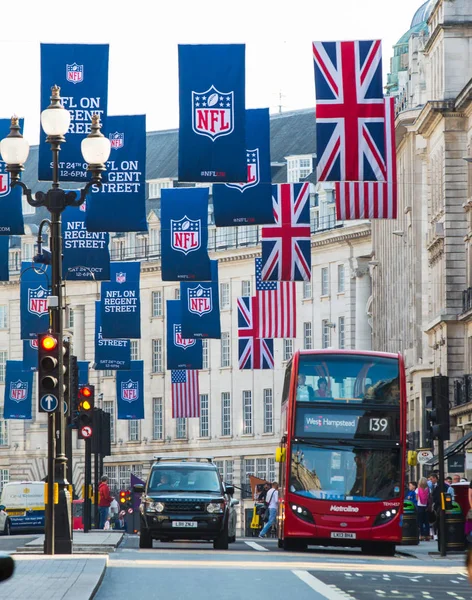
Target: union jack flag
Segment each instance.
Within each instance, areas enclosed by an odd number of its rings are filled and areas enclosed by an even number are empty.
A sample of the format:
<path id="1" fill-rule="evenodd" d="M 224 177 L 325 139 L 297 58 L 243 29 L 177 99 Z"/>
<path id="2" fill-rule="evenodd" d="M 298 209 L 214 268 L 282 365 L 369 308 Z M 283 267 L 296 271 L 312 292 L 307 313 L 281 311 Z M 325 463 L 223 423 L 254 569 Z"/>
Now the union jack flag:
<path id="1" fill-rule="evenodd" d="M 383 102 L 381 40 L 368 41 L 313 42 L 313 50 L 316 92 L 316 107 L 318 163 L 317 174 L 319 181 L 386 181 L 386 169 L 384 127 L 385 114 Z"/>
<path id="2" fill-rule="evenodd" d="M 200 417 L 199 384 L 198 370 L 172 370 L 171 375 L 172 412 L 172 418 L 185 418 Z"/>
<path id="3" fill-rule="evenodd" d="M 262 258 L 255 258 L 256 284 L 256 296 L 258 308 L 259 338 L 296 338 L 296 282 L 284 282 L 262 281 L 261 277 L 262 267 Z"/>
<path id="4" fill-rule="evenodd" d="M 337 218 L 341 220 L 360 219 L 379 219 L 384 218 L 397 219 L 397 176 L 396 161 L 394 97 L 385 98 L 385 130 L 386 148 L 387 182 L 335 182 L 336 210 Z"/>
<path id="5" fill-rule="evenodd" d="M 276 223 L 274 226 L 263 226 L 262 231 L 262 281 L 309 281 L 311 276 L 310 226 L 309 221 L 309 196 L 310 184 L 306 182 L 295 184 L 281 184 L 273 186 L 273 206 Z"/>
<path id="6" fill-rule="evenodd" d="M 267 339 L 259 339 L 258 314 L 256 297 L 239 297 L 237 300 L 238 312 L 238 331 L 239 365 L 239 369 L 274 369 L 274 357 L 273 340 Z"/>

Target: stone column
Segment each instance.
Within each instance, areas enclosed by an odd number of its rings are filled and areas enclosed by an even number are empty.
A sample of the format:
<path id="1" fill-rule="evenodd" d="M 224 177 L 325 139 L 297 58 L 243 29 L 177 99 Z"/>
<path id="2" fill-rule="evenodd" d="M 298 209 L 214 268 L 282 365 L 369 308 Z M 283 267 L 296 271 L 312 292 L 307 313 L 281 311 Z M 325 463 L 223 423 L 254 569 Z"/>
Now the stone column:
<path id="1" fill-rule="evenodd" d="M 73 332 L 74 330 L 73 343 L 73 354 L 77 356 L 78 360 L 85 360 L 85 305 L 79 305 L 73 307 L 74 313 L 74 325 Z"/>
<path id="2" fill-rule="evenodd" d="M 353 273 L 353 277 L 355 277 L 355 291 L 356 295 L 355 302 L 355 349 L 360 350 L 371 350 L 372 346 L 372 332 L 368 320 L 367 308 L 369 299 L 371 295 L 371 285 L 370 272 L 368 262 L 370 258 L 356 258 L 356 267 Z"/>

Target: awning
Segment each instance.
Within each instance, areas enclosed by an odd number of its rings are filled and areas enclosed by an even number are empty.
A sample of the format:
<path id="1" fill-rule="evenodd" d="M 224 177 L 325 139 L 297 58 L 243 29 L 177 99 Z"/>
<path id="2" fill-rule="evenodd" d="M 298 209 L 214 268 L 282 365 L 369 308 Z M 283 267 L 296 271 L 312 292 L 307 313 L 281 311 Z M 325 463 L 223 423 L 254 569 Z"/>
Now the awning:
<path id="1" fill-rule="evenodd" d="M 444 454 L 444 458 L 446 459 L 463 451 L 466 446 L 472 442 L 472 432 L 470 432 L 446 448 Z M 435 456 L 427 461 L 424 465 L 434 466 L 438 464 L 438 458 L 439 457 Z"/>

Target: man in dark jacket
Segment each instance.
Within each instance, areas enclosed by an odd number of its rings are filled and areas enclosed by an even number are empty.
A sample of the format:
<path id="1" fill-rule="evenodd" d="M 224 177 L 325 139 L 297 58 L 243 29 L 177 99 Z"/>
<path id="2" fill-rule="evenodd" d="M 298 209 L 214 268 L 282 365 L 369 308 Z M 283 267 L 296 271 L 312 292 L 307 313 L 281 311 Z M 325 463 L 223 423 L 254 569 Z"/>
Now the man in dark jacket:
<path id="1" fill-rule="evenodd" d="M 98 501 L 99 515 L 99 529 L 104 529 L 105 523 L 107 520 L 109 513 L 109 508 L 113 498 L 110 494 L 109 487 L 107 483 L 108 479 L 106 475 L 101 477 L 101 482 L 98 489 L 98 493 L 99 497 Z"/>

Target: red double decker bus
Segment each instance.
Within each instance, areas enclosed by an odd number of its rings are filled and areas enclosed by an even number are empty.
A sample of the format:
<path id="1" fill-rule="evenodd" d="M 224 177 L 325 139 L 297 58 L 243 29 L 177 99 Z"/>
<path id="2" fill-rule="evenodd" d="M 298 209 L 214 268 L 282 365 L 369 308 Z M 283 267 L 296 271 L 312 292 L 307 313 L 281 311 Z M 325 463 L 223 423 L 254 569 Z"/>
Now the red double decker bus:
<path id="1" fill-rule="evenodd" d="M 406 440 L 406 384 L 402 355 L 362 351 L 335 350 L 297 351 L 287 366 L 284 381 L 281 418 L 282 440 L 275 459 L 280 463 L 280 481 L 278 527 L 279 547 L 289 550 L 303 550 L 309 545 L 360 546 L 364 552 L 387 555 L 395 553 L 395 544 L 400 542 L 404 488 Z"/>

